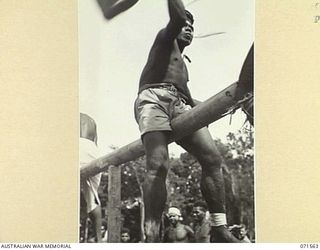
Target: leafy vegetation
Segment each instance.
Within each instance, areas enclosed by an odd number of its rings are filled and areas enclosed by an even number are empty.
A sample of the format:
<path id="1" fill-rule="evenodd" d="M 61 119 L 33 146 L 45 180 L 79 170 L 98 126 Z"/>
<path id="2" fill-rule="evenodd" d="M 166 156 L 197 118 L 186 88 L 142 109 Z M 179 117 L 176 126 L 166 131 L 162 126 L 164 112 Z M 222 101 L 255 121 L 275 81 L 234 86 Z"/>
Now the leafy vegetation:
<path id="1" fill-rule="evenodd" d="M 255 238 L 254 211 L 254 145 L 253 132 L 250 127 L 246 127 L 235 134 L 229 133 L 225 144 L 220 140 L 216 140 L 216 144 L 220 152 L 223 159 L 223 167 L 226 195 L 226 204 L 228 221 L 229 225 L 238 224 L 246 224 L 248 231 L 248 235 L 251 240 Z M 182 153 L 179 158 L 170 158 L 170 168 L 167 179 L 167 187 L 168 193 L 167 206 L 174 205 L 180 208 L 184 216 L 184 223 L 191 223 L 191 210 L 194 203 L 203 199 L 200 189 L 201 167 L 195 158 L 188 153 Z M 141 184 L 143 181 L 145 173 L 145 156 L 122 165 L 121 189 L 122 207 L 122 220 L 123 226 L 129 228 L 134 241 L 140 241 L 140 218 Z M 102 179 L 100 193 L 103 211 L 106 211 L 107 197 L 107 189 L 108 181 L 107 174 L 104 174 Z"/>

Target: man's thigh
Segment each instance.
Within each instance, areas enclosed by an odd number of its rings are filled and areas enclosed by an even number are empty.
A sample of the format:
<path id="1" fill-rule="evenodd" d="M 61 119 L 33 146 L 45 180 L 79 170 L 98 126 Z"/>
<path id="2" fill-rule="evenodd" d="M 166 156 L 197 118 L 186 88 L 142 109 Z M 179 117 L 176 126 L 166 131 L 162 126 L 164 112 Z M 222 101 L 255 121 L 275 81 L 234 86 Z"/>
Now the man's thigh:
<path id="1" fill-rule="evenodd" d="M 171 131 L 172 129 L 170 123 L 170 105 L 171 101 L 169 97 L 165 98 L 166 91 L 159 89 L 146 89 L 140 93 L 138 97 L 135 102 L 135 118 L 139 126 L 140 131 L 142 136 L 147 133 L 157 131 Z M 165 100 L 160 100 L 160 94 L 163 92 Z"/>
<path id="2" fill-rule="evenodd" d="M 212 137 L 207 127 L 204 127 L 176 142 L 181 146 L 187 151 L 195 156 L 200 162 L 209 156 L 215 158 L 220 159 L 220 154 Z"/>
<path id="3" fill-rule="evenodd" d="M 152 131 L 154 132 L 149 132 L 145 134 L 142 138 L 142 139 L 145 149 L 147 160 L 151 157 L 154 159 L 157 158 L 160 160 L 167 157 L 168 153 L 168 144 L 169 132 L 163 131 Z"/>

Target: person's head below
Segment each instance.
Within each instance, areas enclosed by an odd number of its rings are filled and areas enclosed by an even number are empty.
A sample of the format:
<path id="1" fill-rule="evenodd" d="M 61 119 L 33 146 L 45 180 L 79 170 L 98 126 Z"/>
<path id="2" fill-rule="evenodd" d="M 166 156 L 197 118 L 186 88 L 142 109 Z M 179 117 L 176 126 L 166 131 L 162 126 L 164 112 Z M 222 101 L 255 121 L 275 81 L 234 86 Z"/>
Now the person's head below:
<path id="1" fill-rule="evenodd" d="M 130 230 L 127 228 L 122 228 L 121 233 L 121 242 L 124 243 L 129 243 L 131 239 L 130 234 Z"/>
<path id="2" fill-rule="evenodd" d="M 174 226 L 178 224 L 177 223 L 181 221 L 181 217 L 182 217 L 180 210 L 176 207 L 170 207 L 168 210 L 167 216 L 169 220 L 170 224 Z"/>
<path id="3" fill-rule="evenodd" d="M 190 12 L 186 10 L 186 14 L 187 18 L 185 26 L 182 29 L 180 33 L 177 38 L 177 40 L 180 46 L 185 47 L 191 44 L 191 43 L 193 39 L 194 30 L 193 25 L 194 21 L 193 16 Z"/>
<path id="4" fill-rule="evenodd" d="M 108 227 L 108 223 L 106 219 L 102 219 L 101 222 L 101 233 L 103 236 L 106 232 Z"/>
<path id="5" fill-rule="evenodd" d="M 236 225 L 232 227 L 231 232 L 234 236 L 240 240 L 244 239 L 244 238 L 247 234 L 246 226 L 243 224 L 239 224 L 241 225 Z"/>
<path id="6" fill-rule="evenodd" d="M 207 210 L 207 206 L 205 202 L 201 201 L 197 202 L 196 202 L 193 207 L 192 214 L 195 221 L 195 222 L 199 222 L 203 221 L 206 215 Z"/>

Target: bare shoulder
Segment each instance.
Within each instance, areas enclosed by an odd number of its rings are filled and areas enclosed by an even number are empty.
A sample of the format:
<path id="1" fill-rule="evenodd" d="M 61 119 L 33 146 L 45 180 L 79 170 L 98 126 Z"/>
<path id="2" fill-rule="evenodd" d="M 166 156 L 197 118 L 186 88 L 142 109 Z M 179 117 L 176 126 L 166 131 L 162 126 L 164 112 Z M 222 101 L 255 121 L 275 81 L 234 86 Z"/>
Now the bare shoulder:
<path id="1" fill-rule="evenodd" d="M 167 28 L 165 28 L 161 29 L 157 34 L 156 39 L 156 41 L 162 42 L 160 41 L 168 41 L 166 40 L 171 39 L 170 33 L 169 32 Z"/>
<path id="2" fill-rule="evenodd" d="M 188 225 L 184 225 L 185 230 L 191 233 L 194 233 L 193 229 L 189 226 Z"/>
<path id="3" fill-rule="evenodd" d="M 202 230 L 206 232 L 207 233 L 209 233 L 211 230 L 211 225 L 210 221 L 206 221 L 202 226 Z"/>

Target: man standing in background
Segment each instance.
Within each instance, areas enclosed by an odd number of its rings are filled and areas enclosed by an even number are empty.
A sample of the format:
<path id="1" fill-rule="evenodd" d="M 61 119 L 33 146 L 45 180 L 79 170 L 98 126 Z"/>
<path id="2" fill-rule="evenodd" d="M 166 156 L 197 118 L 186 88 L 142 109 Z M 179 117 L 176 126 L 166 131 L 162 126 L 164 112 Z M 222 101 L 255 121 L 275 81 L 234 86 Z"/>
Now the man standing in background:
<path id="1" fill-rule="evenodd" d="M 207 207 L 205 203 L 203 202 L 197 202 L 196 204 L 195 202 L 192 212 L 192 214 L 194 218 L 194 226 L 193 226 L 195 234 L 195 242 L 198 243 L 210 243 L 211 229 L 211 223 L 209 219 L 206 215 L 207 215 Z"/>
<path id="2" fill-rule="evenodd" d="M 182 224 L 181 219 L 182 221 L 182 216 L 180 211 L 178 208 L 174 207 L 170 207 L 168 210 L 168 214 L 167 214 L 170 225 L 169 226 L 165 231 L 164 236 L 163 242 L 168 243 L 185 243 L 192 242 L 194 239 L 194 234 L 193 230 L 189 226 Z"/>
<path id="3" fill-rule="evenodd" d="M 102 237 L 101 233 L 101 229 L 102 223 L 100 201 L 98 195 L 98 190 L 100 183 L 101 173 L 86 179 L 81 179 L 81 200 L 80 209 L 84 212 L 79 214 L 87 213 L 92 221 L 96 240 L 96 242 L 101 242 Z M 97 146 L 97 130 L 95 121 L 90 117 L 86 114 L 80 113 L 80 129 L 79 152 L 79 156 L 80 168 L 85 165 L 98 158 L 99 154 Z M 82 216 L 81 219 L 85 226 L 86 216 Z M 85 212 L 82 210 L 86 210 Z"/>

